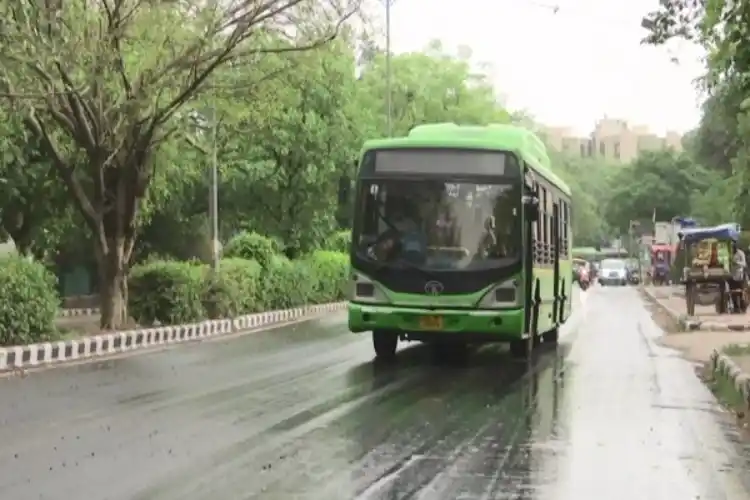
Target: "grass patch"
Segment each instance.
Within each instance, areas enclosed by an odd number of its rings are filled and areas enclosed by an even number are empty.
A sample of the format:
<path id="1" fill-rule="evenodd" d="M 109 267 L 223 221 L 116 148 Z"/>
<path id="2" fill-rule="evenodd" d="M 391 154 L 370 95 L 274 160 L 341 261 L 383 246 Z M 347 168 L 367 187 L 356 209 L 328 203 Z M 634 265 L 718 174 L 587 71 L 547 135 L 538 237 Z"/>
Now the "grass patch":
<path id="1" fill-rule="evenodd" d="M 743 345 L 735 344 L 726 345 L 722 350 L 723 353 L 729 356 L 745 356 L 750 355 L 750 345 L 747 344 Z"/>
<path id="2" fill-rule="evenodd" d="M 740 417 L 744 417 L 746 403 L 742 394 L 737 390 L 732 382 L 723 375 L 713 374 L 709 374 L 707 382 L 708 386 L 719 402 L 735 412 Z"/>

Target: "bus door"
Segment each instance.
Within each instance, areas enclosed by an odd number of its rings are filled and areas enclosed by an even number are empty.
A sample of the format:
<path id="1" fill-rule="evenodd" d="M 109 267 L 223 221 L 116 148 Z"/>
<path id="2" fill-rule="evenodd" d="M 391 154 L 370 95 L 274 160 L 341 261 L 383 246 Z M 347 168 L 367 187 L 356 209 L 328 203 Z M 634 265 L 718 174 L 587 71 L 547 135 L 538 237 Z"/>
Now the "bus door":
<path id="1" fill-rule="evenodd" d="M 553 204 L 553 210 L 551 234 L 553 245 L 552 251 L 553 265 L 554 298 L 553 309 L 553 315 L 552 317 L 555 324 L 558 324 L 558 318 L 560 317 L 558 308 L 562 306 L 560 302 L 560 236 L 559 232 L 560 226 L 560 206 L 558 201 Z"/>
<path id="2" fill-rule="evenodd" d="M 524 311 L 525 327 L 526 333 L 532 333 L 532 302 L 534 299 L 533 292 L 534 280 L 534 266 L 539 253 L 537 250 L 541 213 L 535 221 L 527 212 L 527 207 L 524 207 L 523 226 L 523 232 L 524 250 L 523 254 L 524 284 L 524 292 L 525 304 Z M 526 185 L 525 189 L 527 193 L 534 194 L 538 193 L 538 188 Z"/>

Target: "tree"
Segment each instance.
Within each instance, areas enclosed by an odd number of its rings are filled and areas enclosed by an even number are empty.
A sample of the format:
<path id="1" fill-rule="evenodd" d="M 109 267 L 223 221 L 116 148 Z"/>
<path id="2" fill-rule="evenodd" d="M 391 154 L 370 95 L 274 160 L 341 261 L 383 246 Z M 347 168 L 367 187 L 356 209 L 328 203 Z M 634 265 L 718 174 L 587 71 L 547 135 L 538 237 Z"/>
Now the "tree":
<path id="1" fill-rule="evenodd" d="M 0 199 L 4 200 L 0 209 L 0 225 L 5 233 L 12 238 L 18 251 L 25 255 L 32 255 L 43 260 L 59 241 L 60 232 L 70 228 L 66 221 L 69 204 L 51 163 L 41 149 L 38 138 L 28 134 L 20 120 L 0 113 L 0 151 Z"/>
<path id="2" fill-rule="evenodd" d="M 599 244 L 604 240 L 608 239 L 610 230 L 600 211 L 611 191 L 609 179 L 618 167 L 614 165 L 610 165 L 598 158 L 583 158 L 570 154 L 549 150 L 550 158 L 555 169 L 571 188 L 573 200 L 573 215 L 572 226 L 575 246 L 593 246 Z"/>
<path id="3" fill-rule="evenodd" d="M 644 40 L 645 44 L 662 45 L 676 38 L 682 38 L 702 45 L 708 52 L 706 77 L 704 82 L 708 89 L 731 82 L 742 90 L 747 90 L 750 83 L 750 40 L 747 36 L 747 27 L 750 20 L 750 12 L 745 1 L 730 2 L 725 0 L 707 1 L 685 0 L 661 0 L 659 9 L 648 14 L 642 21 L 642 26 L 648 30 L 648 35 Z"/>
<path id="4" fill-rule="evenodd" d="M 271 82 L 262 90 L 265 102 L 263 108 L 237 123 L 234 136 L 240 138 L 233 148 L 238 154 L 233 154 L 235 167 L 228 170 L 223 185 L 223 209 L 242 217 L 244 227 L 280 239 L 290 257 L 313 248 L 335 229 L 336 192 L 339 178 L 350 171 L 369 124 L 363 108 L 356 100 L 357 95 L 354 52 L 347 40 L 340 40 L 325 47 L 267 63 L 289 65 L 283 86 Z M 223 152 L 225 157 L 230 155 L 231 148 Z"/>
<path id="5" fill-rule="evenodd" d="M 604 211 L 607 222 L 621 234 L 627 233 L 630 220 L 649 220 L 656 214 L 657 220 L 668 220 L 676 216 L 683 216 L 691 213 L 691 201 L 694 193 L 706 191 L 711 185 L 715 178 L 710 172 L 693 162 L 689 155 L 668 150 L 644 152 L 631 164 L 620 168 L 612 179 L 613 190 Z"/>
<path id="6" fill-rule="evenodd" d="M 492 84 L 484 73 L 474 71 L 465 50 L 462 59 L 447 53 L 441 43 L 435 39 L 423 52 L 401 54 L 392 56 L 391 71 L 393 134 L 397 136 L 407 134 L 410 129 L 417 125 L 426 123 L 447 122 L 470 124 L 509 123 L 510 115 L 499 102 Z M 368 122 L 374 124 L 374 129 L 367 132 L 367 137 L 387 135 L 385 98 L 386 93 L 386 75 L 385 54 L 377 53 L 362 67 L 359 90 L 359 100 L 361 108 L 369 111 Z"/>
<path id="7" fill-rule="evenodd" d="M 722 173 L 725 180 L 714 184 L 709 191 L 696 197 L 697 206 L 713 219 L 732 217 L 742 224 L 750 223 L 750 214 L 746 208 L 750 202 L 750 145 L 745 138 L 750 130 L 748 112 L 750 105 L 750 40 L 747 36 L 747 28 L 750 15 L 747 2 L 729 2 L 722 0 L 711 2 L 696 2 L 692 0 L 662 0 L 659 9 L 649 14 L 643 21 L 643 26 L 650 31 L 644 43 L 663 45 L 674 38 L 683 38 L 702 45 L 708 53 L 706 72 L 703 82 L 708 94 L 704 107 L 704 112 L 692 149 L 697 161 Z M 721 211 L 722 202 L 727 208 Z"/>
<path id="8" fill-rule="evenodd" d="M 342 21 L 358 6 L 298 0 L 270 0 L 262 4 L 249 0 L 226 2 L 145 2 L 138 0 L 79 0 L 50 4 L 24 0 L 2 3 L 4 13 L 0 35 L 0 86 L 6 110 L 21 117 L 26 129 L 36 137 L 77 210 L 94 236 L 94 248 L 100 279 L 102 327 L 115 329 L 127 319 L 127 273 L 141 220 L 149 215 L 142 202 L 149 197 L 157 201 L 159 193 L 149 193 L 152 182 L 165 166 L 158 156 L 161 145 L 177 134 L 185 122 L 181 109 L 210 92 L 212 75 L 222 69 L 257 63 L 265 54 L 290 52 L 317 47 L 334 38 Z"/>
<path id="9" fill-rule="evenodd" d="M 703 112 L 700 123 L 687 149 L 699 164 L 703 165 L 712 170 L 716 170 L 726 176 L 731 175 L 732 171 L 732 159 L 736 156 L 742 142 L 738 134 L 740 104 L 744 98 L 735 86 L 727 84 L 714 88 L 703 104 L 702 108 Z"/>
<path id="10" fill-rule="evenodd" d="M 383 78 L 383 59 L 374 43 L 366 42 L 367 58 L 357 58 L 357 42 L 346 31 L 336 42 L 314 50 L 281 56 L 268 55 L 257 64 L 219 73 L 214 76 L 214 86 L 231 90 L 207 103 L 198 102 L 192 108 L 200 115 L 192 132 L 184 135 L 190 148 L 178 147 L 171 162 L 181 165 L 179 172 L 165 176 L 171 187 L 168 200 L 159 204 L 158 209 L 144 227 L 137 254 L 138 260 L 153 252 L 182 258 L 206 256 L 208 232 L 207 228 L 208 172 L 215 145 L 219 169 L 220 230 L 223 242 L 241 230 L 250 230 L 273 236 L 282 242 L 289 256 L 304 252 L 316 246 L 335 229 L 334 219 L 344 227 L 349 221 L 348 207 L 337 207 L 336 193 L 339 177 L 353 174 L 355 160 L 364 140 L 386 134 L 383 83 L 376 80 L 376 72 Z M 478 91 L 483 104 L 474 112 L 460 106 L 449 106 L 444 115 L 434 117 L 440 121 L 452 120 L 483 123 L 502 120 L 506 113 L 495 104 L 491 87 L 480 87 Z M 422 113 L 423 109 L 443 109 L 445 90 L 422 94 L 404 109 L 396 107 L 395 115 Z M 428 57 L 429 70 L 437 74 L 450 73 L 454 67 L 454 59 L 433 50 Z M 283 73 L 284 79 L 268 79 L 254 86 L 252 94 L 234 91 L 237 81 L 258 81 L 258 75 Z M 410 68 L 407 72 L 394 71 L 394 84 L 419 88 L 420 82 Z M 477 80 L 463 64 L 460 78 Z M 474 88 L 466 88 L 466 104 L 478 99 L 470 93 Z M 365 71 L 359 79 L 355 64 Z M 404 125 L 398 132 L 406 133 L 409 127 Z"/>

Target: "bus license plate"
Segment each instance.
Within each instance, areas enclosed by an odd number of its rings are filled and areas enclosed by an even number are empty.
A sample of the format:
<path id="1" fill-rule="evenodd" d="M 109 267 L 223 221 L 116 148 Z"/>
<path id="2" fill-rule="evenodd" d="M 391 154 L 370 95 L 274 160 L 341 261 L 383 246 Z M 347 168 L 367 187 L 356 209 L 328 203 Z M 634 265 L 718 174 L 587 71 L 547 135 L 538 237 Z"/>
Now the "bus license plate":
<path id="1" fill-rule="evenodd" d="M 424 316 L 420 318 L 420 328 L 427 330 L 441 330 L 443 327 L 443 318 L 440 316 Z"/>

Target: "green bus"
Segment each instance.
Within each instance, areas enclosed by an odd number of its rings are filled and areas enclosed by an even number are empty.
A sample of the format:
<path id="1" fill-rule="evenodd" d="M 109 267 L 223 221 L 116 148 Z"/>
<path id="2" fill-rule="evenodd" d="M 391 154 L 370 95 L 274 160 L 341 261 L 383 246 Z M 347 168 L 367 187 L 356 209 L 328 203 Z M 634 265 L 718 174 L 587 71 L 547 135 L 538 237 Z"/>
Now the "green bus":
<path id="1" fill-rule="evenodd" d="M 399 340 L 430 343 L 444 356 L 463 351 L 470 344 L 507 341 L 514 356 L 525 357 L 541 342 L 557 343 L 559 326 L 571 315 L 572 271 L 571 190 L 551 169 L 545 145 L 531 130 L 511 125 L 471 126 L 442 123 L 417 126 L 405 137 L 366 141 L 358 161 L 350 258 L 352 271 L 347 323 L 352 333 L 371 332 L 377 358 L 394 358 Z"/>

